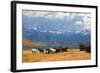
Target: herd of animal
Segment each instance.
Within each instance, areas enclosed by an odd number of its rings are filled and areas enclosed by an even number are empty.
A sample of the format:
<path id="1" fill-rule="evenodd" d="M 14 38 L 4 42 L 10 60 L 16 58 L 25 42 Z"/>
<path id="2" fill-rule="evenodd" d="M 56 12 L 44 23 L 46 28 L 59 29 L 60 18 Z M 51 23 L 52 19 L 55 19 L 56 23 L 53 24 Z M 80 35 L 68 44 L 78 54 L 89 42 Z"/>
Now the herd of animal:
<path id="1" fill-rule="evenodd" d="M 34 50 L 32 47 L 32 53 L 41 53 L 48 54 L 53 53 L 66 52 L 68 48 L 55 48 L 43 49 L 39 49 L 35 48 Z"/>

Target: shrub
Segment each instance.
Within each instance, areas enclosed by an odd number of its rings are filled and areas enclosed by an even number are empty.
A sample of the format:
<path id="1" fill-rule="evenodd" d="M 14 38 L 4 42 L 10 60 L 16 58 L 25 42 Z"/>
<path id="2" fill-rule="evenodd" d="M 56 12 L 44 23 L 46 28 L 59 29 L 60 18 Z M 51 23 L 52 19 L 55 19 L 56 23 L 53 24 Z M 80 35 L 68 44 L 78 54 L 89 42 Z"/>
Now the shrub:
<path id="1" fill-rule="evenodd" d="M 82 51 L 91 52 L 91 48 L 89 44 L 88 46 L 84 44 L 80 44 L 80 50 Z"/>

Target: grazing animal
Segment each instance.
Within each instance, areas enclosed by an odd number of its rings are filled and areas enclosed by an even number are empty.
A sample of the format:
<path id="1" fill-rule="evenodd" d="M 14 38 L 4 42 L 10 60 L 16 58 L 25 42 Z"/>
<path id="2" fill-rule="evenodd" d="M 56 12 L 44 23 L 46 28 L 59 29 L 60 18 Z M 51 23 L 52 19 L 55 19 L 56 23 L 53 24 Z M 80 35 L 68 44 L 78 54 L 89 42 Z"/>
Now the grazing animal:
<path id="1" fill-rule="evenodd" d="M 48 51 L 48 53 L 55 53 L 56 51 L 57 50 L 53 48 L 49 48 Z"/>
<path id="2" fill-rule="evenodd" d="M 66 52 L 68 48 L 62 48 L 62 52 Z"/>
<path id="3" fill-rule="evenodd" d="M 38 49 L 40 52 L 41 53 L 47 54 L 48 52 L 48 50 L 46 49 Z"/>
<path id="4" fill-rule="evenodd" d="M 58 47 L 60 48 L 54 48 L 56 49 L 56 53 L 62 52 L 66 52 L 68 48 L 64 48 Z"/>
<path id="5" fill-rule="evenodd" d="M 61 52 L 61 48 L 56 48 L 56 53 L 57 53 Z"/>
<path id="6" fill-rule="evenodd" d="M 39 53 L 44 53 L 44 50 L 40 49 L 37 49 L 41 52 Z"/>
<path id="7" fill-rule="evenodd" d="M 32 53 L 38 53 L 41 52 L 37 49 L 32 49 Z"/>
<path id="8" fill-rule="evenodd" d="M 43 51 L 44 54 L 47 54 L 48 52 L 47 48 L 46 50 L 45 48 Z"/>

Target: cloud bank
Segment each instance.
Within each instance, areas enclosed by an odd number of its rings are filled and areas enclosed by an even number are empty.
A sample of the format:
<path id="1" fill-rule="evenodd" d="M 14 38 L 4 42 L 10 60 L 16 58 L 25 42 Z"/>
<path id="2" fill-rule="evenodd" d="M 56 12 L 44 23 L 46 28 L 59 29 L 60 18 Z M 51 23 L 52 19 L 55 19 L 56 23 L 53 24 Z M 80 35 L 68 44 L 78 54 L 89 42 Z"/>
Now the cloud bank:
<path id="1" fill-rule="evenodd" d="M 66 32 L 67 33 L 74 33 L 72 32 L 77 33 L 84 32 L 85 34 L 88 33 L 84 31 L 86 31 L 90 32 L 91 30 L 91 14 L 87 13 L 83 13 L 79 12 L 81 13 L 69 12 L 60 12 L 44 11 L 30 11 L 24 10 L 23 13 L 23 18 L 24 18 L 23 22 L 25 26 L 25 27 L 30 28 L 34 29 L 32 30 L 37 30 L 41 32 L 47 32 L 59 34 L 62 34 Z"/>

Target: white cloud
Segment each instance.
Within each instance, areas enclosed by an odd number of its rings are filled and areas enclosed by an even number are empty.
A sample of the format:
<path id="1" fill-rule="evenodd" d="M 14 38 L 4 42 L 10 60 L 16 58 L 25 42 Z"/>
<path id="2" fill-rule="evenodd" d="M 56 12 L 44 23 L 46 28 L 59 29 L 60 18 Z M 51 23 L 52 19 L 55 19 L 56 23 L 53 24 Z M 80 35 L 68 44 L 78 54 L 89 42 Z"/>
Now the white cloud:
<path id="1" fill-rule="evenodd" d="M 33 27 L 33 30 L 37 30 L 37 27 Z"/>
<path id="2" fill-rule="evenodd" d="M 90 30 L 91 26 L 91 18 L 87 17 L 89 16 L 84 16 L 83 21 L 84 25 L 84 29 L 89 30 Z"/>
<path id="3" fill-rule="evenodd" d="M 67 21 L 72 21 L 77 15 L 77 13 L 73 12 L 74 13 L 70 12 L 66 12 L 64 15 L 64 17 L 65 17 Z"/>
<path id="4" fill-rule="evenodd" d="M 75 25 L 73 25 L 73 27 L 75 26 L 76 29 L 76 33 L 79 33 L 79 31 L 81 31 L 81 30 L 89 30 L 90 31 L 90 28 L 91 28 L 91 14 L 85 14 L 85 13 L 75 13 L 73 12 L 73 13 L 72 12 L 70 13 L 70 12 L 51 12 L 49 11 L 49 12 L 46 12 L 46 11 L 23 11 L 23 15 L 28 16 L 28 17 L 42 17 L 53 20 L 53 19 L 63 19 L 67 21 L 74 22 L 72 20 L 75 19 L 76 16 L 81 16 L 83 19 L 77 21 L 75 21 L 75 23 L 74 23 Z M 65 30 L 64 31 L 60 30 L 58 32 L 57 31 L 40 31 L 40 32 L 50 32 L 51 33 L 61 34 L 64 33 Z M 34 30 L 37 30 L 37 28 L 36 27 L 33 28 Z M 72 32 L 71 29 L 68 32 Z M 38 28 L 40 28 L 39 26 Z M 66 30 L 67 30 L 67 27 Z M 76 26 L 77 26 L 77 27 Z M 63 27 L 64 28 L 64 27 Z M 74 29 L 74 28 L 73 28 Z M 67 32 L 67 31 L 66 32 Z"/>
<path id="5" fill-rule="evenodd" d="M 24 10 L 23 13 L 23 15 L 28 16 L 30 16 L 34 14 L 34 12 L 32 11 L 28 11 Z"/>
<path id="6" fill-rule="evenodd" d="M 88 14 L 83 13 L 79 13 L 78 16 L 82 16 L 83 17 L 87 15 Z"/>
<path id="7" fill-rule="evenodd" d="M 71 12 L 70 17 L 71 22 L 75 17 L 76 15 L 77 17 L 77 13 L 72 13 Z"/>
<path id="8" fill-rule="evenodd" d="M 38 32 L 48 32 L 45 30 L 41 30 Z"/>
<path id="9" fill-rule="evenodd" d="M 73 13 L 65 12 L 67 13 L 63 12 L 53 12 L 39 11 L 23 11 L 23 15 L 30 17 L 44 17 L 50 19 L 62 19 L 66 17 L 68 18 L 66 19 L 71 19 L 72 21 L 73 17 L 74 19 L 75 13 Z"/>
<path id="10" fill-rule="evenodd" d="M 61 12 L 50 12 L 46 17 L 45 15 L 46 18 L 51 19 L 62 19 L 67 15 L 65 13 Z"/>
<path id="11" fill-rule="evenodd" d="M 56 33 L 56 31 L 47 31 L 50 33 Z"/>
<path id="12" fill-rule="evenodd" d="M 44 17 L 47 17 L 45 18 L 51 19 L 55 16 L 50 14 Z"/>
<path id="13" fill-rule="evenodd" d="M 75 31 L 76 34 L 82 32 L 80 31 Z"/>
<path id="14" fill-rule="evenodd" d="M 60 18 L 61 19 L 65 17 L 66 15 L 66 13 L 60 12 L 56 12 L 55 18 Z"/>
<path id="15" fill-rule="evenodd" d="M 65 32 L 71 33 L 74 32 L 69 30 Z"/>
<path id="16" fill-rule="evenodd" d="M 46 16 L 47 12 L 43 12 L 37 11 L 39 12 L 36 12 L 34 16 L 38 17 L 42 17 Z"/>
<path id="17" fill-rule="evenodd" d="M 91 14 L 84 14 L 86 13 L 82 14 L 84 13 L 80 13 L 76 15 L 78 16 L 82 16 L 82 20 L 78 21 L 75 22 L 75 25 L 80 26 L 81 29 L 78 30 L 82 31 L 80 30 L 86 30 L 91 31 Z"/>
<path id="18" fill-rule="evenodd" d="M 55 31 L 48 31 L 49 33 L 58 34 L 63 34 L 65 32 Z"/>
<path id="19" fill-rule="evenodd" d="M 82 21 L 77 21 L 76 20 L 75 25 L 81 26 L 79 25 L 83 25 Z"/>
<path id="20" fill-rule="evenodd" d="M 47 32 L 45 29 L 43 32 Z"/>
<path id="21" fill-rule="evenodd" d="M 45 16 L 48 12 L 36 11 L 23 11 L 23 15 L 30 17 L 41 17 Z"/>
<path id="22" fill-rule="evenodd" d="M 66 16 L 69 17 L 70 15 L 69 11 L 68 13 L 67 11 Z"/>
<path id="23" fill-rule="evenodd" d="M 63 34 L 63 32 L 56 32 L 56 34 Z"/>
<path id="24" fill-rule="evenodd" d="M 44 31 L 39 31 L 42 32 Z"/>

